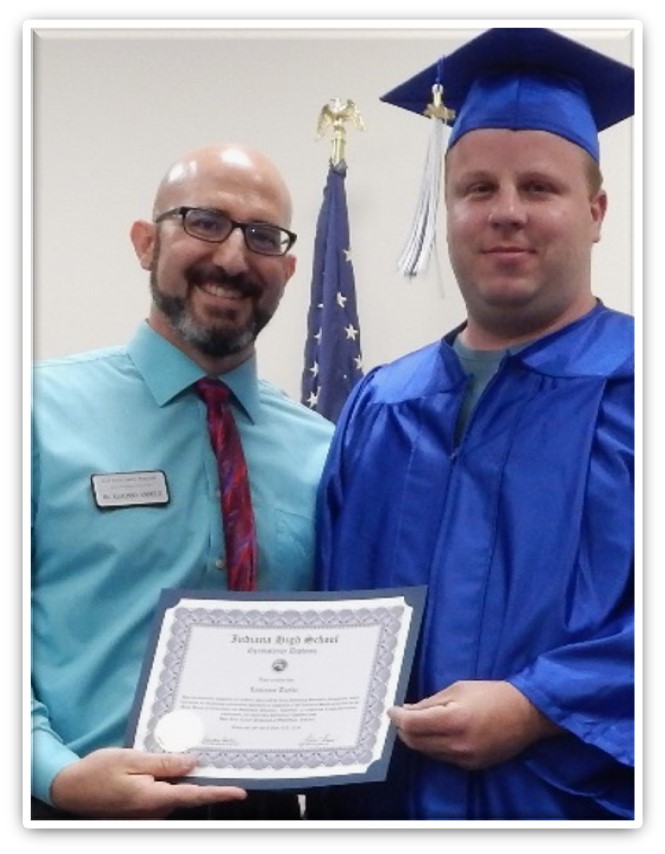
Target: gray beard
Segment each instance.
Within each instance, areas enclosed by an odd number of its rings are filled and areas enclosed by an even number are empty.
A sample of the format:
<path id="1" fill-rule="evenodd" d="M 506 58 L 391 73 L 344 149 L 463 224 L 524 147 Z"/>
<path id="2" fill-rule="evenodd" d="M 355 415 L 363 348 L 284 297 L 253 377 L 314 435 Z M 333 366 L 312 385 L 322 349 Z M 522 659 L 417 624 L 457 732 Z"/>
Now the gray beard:
<path id="1" fill-rule="evenodd" d="M 258 334 L 270 320 L 270 315 L 255 308 L 252 318 L 244 327 L 232 329 L 221 325 L 213 326 L 203 326 L 194 319 L 189 312 L 185 298 L 163 294 L 152 275 L 150 285 L 154 304 L 168 320 L 173 329 L 189 344 L 196 350 L 207 356 L 220 358 L 232 355 L 242 351 L 255 341 Z"/>

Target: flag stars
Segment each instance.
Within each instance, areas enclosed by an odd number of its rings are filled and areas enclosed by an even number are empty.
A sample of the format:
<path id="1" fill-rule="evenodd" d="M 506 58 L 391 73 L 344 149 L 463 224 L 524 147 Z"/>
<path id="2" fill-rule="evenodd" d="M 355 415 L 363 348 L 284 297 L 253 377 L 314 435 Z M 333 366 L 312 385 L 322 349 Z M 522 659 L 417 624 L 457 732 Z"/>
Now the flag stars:
<path id="1" fill-rule="evenodd" d="M 301 401 L 305 406 L 324 415 L 334 422 L 347 395 L 363 372 L 360 349 L 360 324 L 357 316 L 354 277 L 344 185 L 344 174 L 330 168 L 324 196 L 324 202 L 318 219 L 312 269 L 311 298 L 307 321 L 307 337 L 301 382 Z"/>
<path id="2" fill-rule="evenodd" d="M 346 334 L 347 339 L 355 341 L 359 333 L 359 330 L 355 328 L 352 324 L 349 324 L 344 330 Z"/>

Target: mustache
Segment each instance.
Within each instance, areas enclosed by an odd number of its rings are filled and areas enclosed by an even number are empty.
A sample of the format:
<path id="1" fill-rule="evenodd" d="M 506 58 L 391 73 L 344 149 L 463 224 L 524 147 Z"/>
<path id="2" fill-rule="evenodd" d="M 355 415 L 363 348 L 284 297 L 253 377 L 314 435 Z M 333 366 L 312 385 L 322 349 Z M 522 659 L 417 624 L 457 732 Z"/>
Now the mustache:
<path id="1" fill-rule="evenodd" d="M 193 265 L 185 270 L 185 278 L 190 286 L 197 287 L 207 283 L 211 283 L 236 290 L 241 295 L 247 297 L 259 297 L 262 289 L 250 278 L 242 273 L 231 275 L 222 267 L 208 262 Z"/>

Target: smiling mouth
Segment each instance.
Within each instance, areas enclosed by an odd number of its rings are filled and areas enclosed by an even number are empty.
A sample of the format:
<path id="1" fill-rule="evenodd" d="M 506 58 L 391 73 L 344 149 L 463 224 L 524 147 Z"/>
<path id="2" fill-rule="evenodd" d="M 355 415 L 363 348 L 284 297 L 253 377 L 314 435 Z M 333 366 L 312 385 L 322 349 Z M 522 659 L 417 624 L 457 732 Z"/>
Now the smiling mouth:
<path id="1" fill-rule="evenodd" d="M 237 288 L 208 282 L 204 282 L 196 285 L 201 290 L 205 293 L 214 297 L 239 301 L 250 296 Z"/>

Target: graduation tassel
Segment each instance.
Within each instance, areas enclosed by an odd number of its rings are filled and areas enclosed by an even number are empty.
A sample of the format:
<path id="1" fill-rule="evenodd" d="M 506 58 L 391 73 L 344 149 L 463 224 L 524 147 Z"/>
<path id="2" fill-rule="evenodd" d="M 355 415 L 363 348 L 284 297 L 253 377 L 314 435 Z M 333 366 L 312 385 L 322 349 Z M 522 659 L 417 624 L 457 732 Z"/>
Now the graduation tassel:
<path id="1" fill-rule="evenodd" d="M 399 272 L 405 277 L 414 278 L 427 269 L 434 241 L 440 188 L 440 177 L 443 142 L 443 126 L 441 121 L 434 119 L 432 123 L 425 164 L 416 211 L 410 234 L 397 264 Z"/>
<path id="2" fill-rule="evenodd" d="M 416 211 L 410 234 L 397 264 L 399 272 L 406 277 L 414 278 L 427 270 L 436 235 L 436 224 L 440 192 L 440 182 L 444 144 L 444 125 L 455 118 L 455 112 L 445 107 L 443 103 L 443 88 L 439 83 L 435 83 L 432 88 L 433 99 L 424 113 L 432 119 L 432 123 L 425 164 Z"/>

